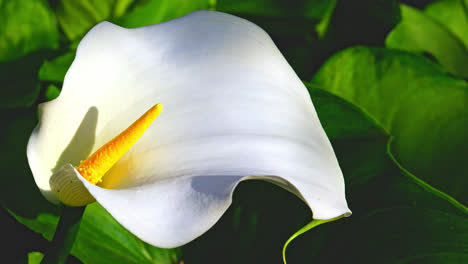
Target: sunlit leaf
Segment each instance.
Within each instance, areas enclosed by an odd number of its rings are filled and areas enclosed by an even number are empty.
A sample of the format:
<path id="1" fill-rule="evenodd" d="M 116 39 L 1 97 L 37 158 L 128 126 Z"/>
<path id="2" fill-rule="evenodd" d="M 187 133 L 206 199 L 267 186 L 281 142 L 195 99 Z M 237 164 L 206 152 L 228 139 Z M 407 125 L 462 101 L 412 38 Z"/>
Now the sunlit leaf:
<path id="1" fill-rule="evenodd" d="M 466 48 L 468 49 L 468 0 L 440 0 L 434 2 L 430 4 L 425 8 L 424 13 L 437 21 L 449 29 L 464 43 Z"/>
<path id="2" fill-rule="evenodd" d="M 120 18 L 115 20 L 114 21 L 118 24 L 125 27 L 132 28 L 155 24 L 173 19 L 187 14 L 193 11 L 210 9 L 214 8 L 215 0 L 193 0 L 189 1 L 179 0 L 149 0 L 147 1 L 141 1 L 142 3 L 138 5 L 132 10 Z"/>
<path id="3" fill-rule="evenodd" d="M 42 81 L 63 82 L 65 75 L 73 60 L 75 56 L 75 52 L 70 52 L 63 55 L 59 56 L 54 59 L 50 61 L 45 61 L 42 65 L 39 71 L 39 79 Z"/>
<path id="4" fill-rule="evenodd" d="M 27 264 L 40 264 L 44 256 L 44 254 L 40 252 L 29 252 L 27 258 Z"/>
<path id="5" fill-rule="evenodd" d="M 42 0 L 4 0 L 0 2 L 0 62 L 12 60 L 34 51 L 41 49 L 54 49 L 58 47 L 58 42 L 59 36 L 57 27 L 55 17 L 46 2 Z"/>
<path id="6" fill-rule="evenodd" d="M 45 89 L 44 94 L 45 100 L 48 101 L 52 100 L 59 96 L 60 92 L 59 88 L 54 85 L 48 85 Z"/>
<path id="7" fill-rule="evenodd" d="M 43 60 L 49 56 L 50 50 L 58 47 L 59 35 L 54 15 L 45 1 L 41 0 L 7 0 L 0 2 L 0 81 L 1 85 L 0 108 L 12 108 L 29 106 L 34 103 L 39 93 L 39 83 L 37 79 L 37 72 Z"/>
<path id="8" fill-rule="evenodd" d="M 468 50 L 461 40 L 446 27 L 430 17 L 425 15 L 422 11 L 405 5 L 401 5 L 402 17 L 402 21 L 388 36 L 386 40 L 386 46 L 392 48 L 420 53 L 426 53 L 430 54 L 450 73 L 466 78 L 468 77 Z M 458 25 L 463 27 L 463 24 Z"/>
<path id="9" fill-rule="evenodd" d="M 454 197 L 463 203 L 467 201 L 466 191 L 467 183 L 466 179 L 467 167 L 462 165 L 468 153 L 466 137 L 468 133 L 466 124 L 467 110 L 466 106 L 468 85 L 465 81 L 452 78 L 441 71 L 440 67 L 426 58 L 401 51 L 361 47 L 354 47 L 341 52 L 330 59 L 320 70 L 312 81 L 327 90 L 349 101 L 362 109 L 391 134 L 395 137 L 392 146 L 392 150 L 397 160 L 407 169 L 431 185 Z"/>
<path id="10" fill-rule="evenodd" d="M 69 40 L 73 41 L 79 39 L 97 23 L 106 20 L 112 20 L 123 15 L 125 12 L 135 0 L 82 0 L 78 1 L 74 0 L 60 0 L 57 7 L 56 12 L 59 24 Z"/>

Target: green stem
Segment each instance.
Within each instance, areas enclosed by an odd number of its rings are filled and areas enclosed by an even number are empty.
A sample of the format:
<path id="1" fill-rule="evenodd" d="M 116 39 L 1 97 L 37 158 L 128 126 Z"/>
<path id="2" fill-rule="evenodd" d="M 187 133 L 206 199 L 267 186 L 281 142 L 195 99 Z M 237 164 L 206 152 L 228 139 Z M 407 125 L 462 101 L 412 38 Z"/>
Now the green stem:
<path id="1" fill-rule="evenodd" d="M 62 214 L 51 244 L 51 246 L 46 253 L 41 263 L 44 264 L 65 264 L 69 254 L 73 245 L 80 226 L 81 219 L 85 209 L 85 207 L 72 207 L 64 206 L 62 210 Z"/>
<path id="2" fill-rule="evenodd" d="M 345 216 L 346 215 L 340 215 L 340 216 L 330 219 L 323 220 L 315 219 L 313 220 L 308 224 L 299 230 L 288 239 L 283 247 L 283 260 L 284 264 L 287 264 L 286 259 L 286 250 L 290 242 L 300 235 L 315 227 L 324 223 L 325 223 L 337 220 Z"/>

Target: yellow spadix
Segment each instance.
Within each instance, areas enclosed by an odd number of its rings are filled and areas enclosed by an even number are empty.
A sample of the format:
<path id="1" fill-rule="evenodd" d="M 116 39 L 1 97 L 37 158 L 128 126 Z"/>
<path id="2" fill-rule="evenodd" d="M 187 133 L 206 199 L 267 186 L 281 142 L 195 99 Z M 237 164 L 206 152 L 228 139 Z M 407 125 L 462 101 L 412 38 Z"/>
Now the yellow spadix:
<path id="1" fill-rule="evenodd" d="M 102 181 L 102 179 L 106 172 L 110 170 L 115 163 L 132 147 L 161 112 L 162 108 L 162 104 L 156 104 L 125 130 L 100 148 L 84 161 L 81 161 L 80 165 L 76 167 L 79 173 L 89 182 L 93 184 L 96 184 Z"/>

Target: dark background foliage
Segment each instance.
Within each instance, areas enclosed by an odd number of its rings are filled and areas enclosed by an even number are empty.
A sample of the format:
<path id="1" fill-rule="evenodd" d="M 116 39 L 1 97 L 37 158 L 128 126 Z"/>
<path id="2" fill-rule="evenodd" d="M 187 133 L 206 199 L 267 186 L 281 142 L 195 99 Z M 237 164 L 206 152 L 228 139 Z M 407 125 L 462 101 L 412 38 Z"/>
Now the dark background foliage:
<path id="1" fill-rule="evenodd" d="M 468 263 L 468 211 L 464 204 L 468 203 L 467 186 L 467 147 L 468 33 L 468 0 L 407 0 L 403 1 L 377 0 L 120 0 L 2 0 L 0 4 L 0 126 L 0 165 L 2 181 L 0 188 L 0 221 L 3 258 L 6 263 L 38 263 L 48 247 L 58 221 L 61 209 L 48 203 L 37 190 L 27 163 L 25 150 L 28 138 L 37 121 L 37 105 L 58 96 L 67 70 L 73 59 L 77 45 L 86 32 L 100 21 L 106 20 L 125 27 L 136 27 L 157 23 L 179 17 L 195 10 L 208 9 L 230 13 L 252 21 L 267 31 L 298 75 L 307 86 L 323 126 L 332 143 L 345 178 L 348 203 L 353 212 L 351 217 L 317 227 L 298 237 L 289 246 L 286 254 L 289 263 Z M 143 242 L 124 229 L 97 203 L 87 206 L 69 263 L 278 263 L 282 263 L 282 248 L 286 240 L 310 220 L 310 210 L 295 196 L 271 184 L 259 181 L 242 182 L 235 191 L 233 204 L 217 224 L 201 237 L 181 248 L 166 250 L 153 247 Z"/>

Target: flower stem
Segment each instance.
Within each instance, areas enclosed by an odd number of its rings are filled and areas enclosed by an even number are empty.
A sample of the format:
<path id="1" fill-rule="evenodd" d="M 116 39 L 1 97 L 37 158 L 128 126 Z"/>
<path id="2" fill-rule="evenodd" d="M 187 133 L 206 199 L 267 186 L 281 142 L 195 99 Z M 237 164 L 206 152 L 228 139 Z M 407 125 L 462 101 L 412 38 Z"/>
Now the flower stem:
<path id="1" fill-rule="evenodd" d="M 80 226 L 81 219 L 85 209 L 85 207 L 73 207 L 63 206 L 62 210 L 62 214 L 52 241 L 51 246 L 46 253 L 41 263 L 44 264 L 65 264 L 69 254 L 73 245 Z"/>

